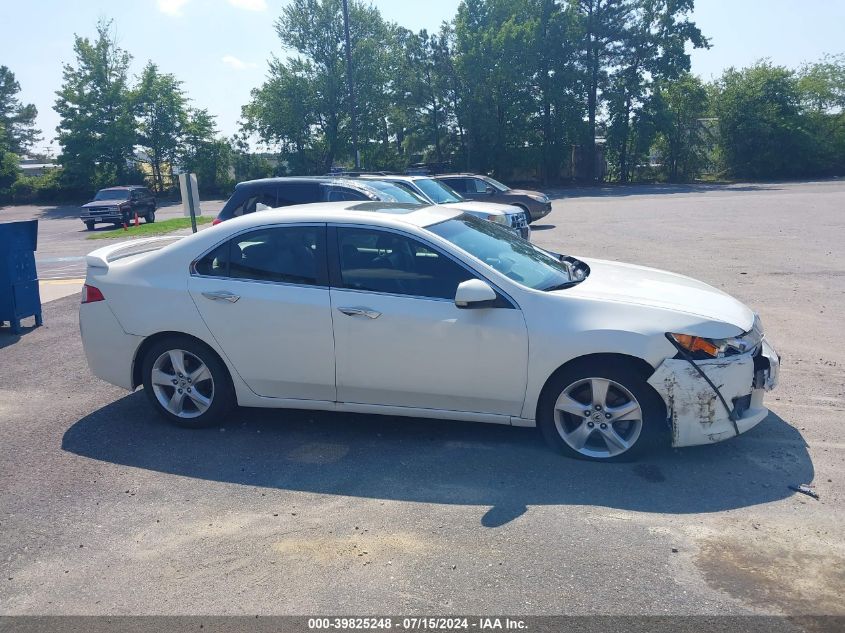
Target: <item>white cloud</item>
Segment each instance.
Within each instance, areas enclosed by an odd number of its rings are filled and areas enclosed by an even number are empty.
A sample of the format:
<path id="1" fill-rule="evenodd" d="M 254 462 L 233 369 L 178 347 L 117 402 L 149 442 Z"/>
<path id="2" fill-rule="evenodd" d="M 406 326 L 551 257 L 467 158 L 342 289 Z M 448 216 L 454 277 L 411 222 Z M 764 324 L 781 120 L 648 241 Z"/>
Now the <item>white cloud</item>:
<path id="1" fill-rule="evenodd" d="M 236 8 L 252 11 L 263 11 L 267 9 L 267 4 L 266 0 L 228 0 L 230 5 Z"/>
<path id="2" fill-rule="evenodd" d="M 165 14 L 173 16 L 179 16 L 182 14 L 182 10 L 185 4 L 189 3 L 189 0 L 157 0 L 158 9 Z"/>
<path id="3" fill-rule="evenodd" d="M 257 64 L 249 62 L 245 62 L 236 57 L 232 55 L 225 55 L 221 60 L 223 63 L 231 68 L 238 70 L 243 70 L 257 67 Z"/>

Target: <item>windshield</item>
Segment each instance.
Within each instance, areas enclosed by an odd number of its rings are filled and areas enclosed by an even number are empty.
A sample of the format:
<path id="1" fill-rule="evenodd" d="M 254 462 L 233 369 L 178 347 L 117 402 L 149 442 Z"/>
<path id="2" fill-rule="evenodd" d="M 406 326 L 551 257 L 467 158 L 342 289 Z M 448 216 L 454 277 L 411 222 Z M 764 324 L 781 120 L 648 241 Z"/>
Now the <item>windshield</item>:
<path id="1" fill-rule="evenodd" d="M 97 192 L 93 201 L 120 200 L 125 200 L 129 198 L 129 192 L 126 190 L 104 190 Z"/>
<path id="2" fill-rule="evenodd" d="M 570 274 L 570 267 L 548 252 L 535 247 L 530 243 L 498 225 L 467 214 L 427 227 L 431 231 L 484 262 L 510 279 L 524 286 L 539 290 L 550 290 L 562 288 L 577 282 L 576 278 Z"/>
<path id="3" fill-rule="evenodd" d="M 496 180 L 486 175 L 484 178 L 485 181 L 501 192 L 505 192 L 510 190 L 510 188 Z"/>
<path id="4" fill-rule="evenodd" d="M 379 200 L 389 202 L 395 202 L 426 205 L 430 203 L 417 194 L 409 190 L 387 182 L 371 181 L 366 182 L 372 188 L 378 191 Z"/>
<path id="5" fill-rule="evenodd" d="M 444 184 L 429 178 L 421 178 L 413 181 L 416 186 L 421 190 L 436 204 L 443 204 L 459 202 L 464 200 L 456 191 Z"/>

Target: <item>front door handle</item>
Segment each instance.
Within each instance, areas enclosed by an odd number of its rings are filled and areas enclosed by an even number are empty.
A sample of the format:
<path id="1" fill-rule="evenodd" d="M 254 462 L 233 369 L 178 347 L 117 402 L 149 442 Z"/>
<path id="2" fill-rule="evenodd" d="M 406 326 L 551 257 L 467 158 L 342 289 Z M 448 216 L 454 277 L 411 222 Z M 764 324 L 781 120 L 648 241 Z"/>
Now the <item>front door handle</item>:
<path id="1" fill-rule="evenodd" d="M 240 296 L 232 293 L 228 291 L 213 291 L 209 292 L 202 292 L 201 295 L 210 300 L 227 301 L 233 304 L 239 300 Z"/>
<path id="2" fill-rule="evenodd" d="M 371 319 L 375 319 L 382 315 L 380 312 L 366 308 L 354 307 L 338 307 L 337 309 L 342 313 L 349 316 L 363 316 Z"/>

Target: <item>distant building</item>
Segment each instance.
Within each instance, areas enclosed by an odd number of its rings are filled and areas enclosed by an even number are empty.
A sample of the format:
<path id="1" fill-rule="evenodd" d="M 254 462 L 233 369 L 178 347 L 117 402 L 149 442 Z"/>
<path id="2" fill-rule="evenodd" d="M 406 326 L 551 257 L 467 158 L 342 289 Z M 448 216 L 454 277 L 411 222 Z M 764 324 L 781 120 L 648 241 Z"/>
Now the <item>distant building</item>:
<path id="1" fill-rule="evenodd" d="M 37 158 L 22 158 L 20 161 L 20 168 L 24 176 L 41 176 L 48 171 L 61 168 L 56 163 Z"/>

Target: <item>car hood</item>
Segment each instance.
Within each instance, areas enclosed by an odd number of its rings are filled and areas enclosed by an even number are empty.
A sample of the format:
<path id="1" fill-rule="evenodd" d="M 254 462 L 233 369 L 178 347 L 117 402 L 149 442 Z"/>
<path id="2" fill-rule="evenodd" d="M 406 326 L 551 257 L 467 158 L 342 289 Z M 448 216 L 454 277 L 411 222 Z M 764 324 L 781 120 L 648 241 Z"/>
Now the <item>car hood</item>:
<path id="1" fill-rule="evenodd" d="M 507 195 L 534 196 L 541 196 L 546 195 L 541 192 L 531 190 L 515 189 L 511 189 L 507 192 L 504 193 Z"/>
<path id="2" fill-rule="evenodd" d="M 448 203 L 442 206 L 470 213 L 493 213 L 497 212 L 510 213 L 517 213 L 522 211 L 520 209 L 511 205 L 495 203 L 464 200 L 460 202 Z"/>
<path id="3" fill-rule="evenodd" d="M 560 292 L 575 296 L 669 309 L 733 325 L 745 332 L 752 328 L 754 317 L 753 311 L 735 298 L 720 290 L 695 279 L 667 271 L 629 264 L 578 257 L 590 266 L 590 274 L 582 283 Z"/>
<path id="4" fill-rule="evenodd" d="M 101 207 L 115 207 L 127 202 L 129 200 L 106 200 L 102 201 L 92 201 L 82 205 L 82 208 Z"/>

